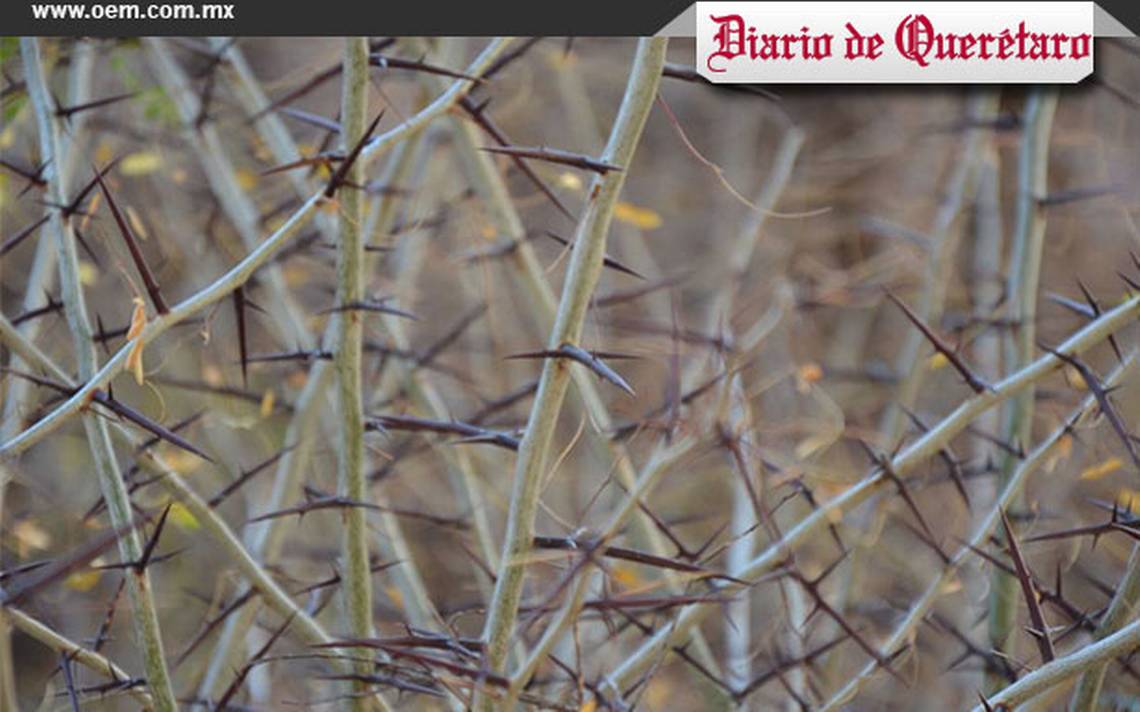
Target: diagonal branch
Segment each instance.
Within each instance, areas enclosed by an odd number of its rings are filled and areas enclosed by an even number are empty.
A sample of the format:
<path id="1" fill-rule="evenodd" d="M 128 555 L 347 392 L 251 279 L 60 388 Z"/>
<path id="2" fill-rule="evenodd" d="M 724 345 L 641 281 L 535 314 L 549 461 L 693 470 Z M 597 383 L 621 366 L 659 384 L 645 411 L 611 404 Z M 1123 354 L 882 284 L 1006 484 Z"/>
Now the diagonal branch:
<path id="1" fill-rule="evenodd" d="M 1045 354 L 1023 368 L 1011 374 L 984 392 L 967 399 L 927 432 L 891 459 L 892 468 L 898 476 L 906 475 L 927 459 L 934 456 L 981 414 L 1016 395 L 1056 370 L 1064 362 L 1051 354 Z M 890 484 L 890 480 L 877 468 L 840 495 L 827 502 L 763 551 L 741 570 L 729 572 L 736 578 L 754 580 L 784 561 L 790 551 Z M 708 611 L 699 607 L 683 608 L 671 624 L 665 625 L 607 677 L 602 686 L 607 693 L 617 694 L 651 666 L 661 650 L 683 643 L 694 628 L 708 615 Z M 1140 296 L 1133 296 L 1074 334 L 1058 348 L 1068 353 L 1080 353 L 1106 340 L 1107 336 L 1133 321 L 1140 312 Z"/>

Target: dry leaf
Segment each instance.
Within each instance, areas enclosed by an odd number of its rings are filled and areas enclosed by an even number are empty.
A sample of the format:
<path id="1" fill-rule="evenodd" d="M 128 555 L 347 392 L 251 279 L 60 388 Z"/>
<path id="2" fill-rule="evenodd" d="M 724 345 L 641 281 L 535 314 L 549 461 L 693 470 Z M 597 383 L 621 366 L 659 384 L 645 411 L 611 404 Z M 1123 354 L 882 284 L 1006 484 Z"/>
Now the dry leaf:
<path id="1" fill-rule="evenodd" d="M 180 502 L 172 502 L 168 516 L 169 520 L 181 528 L 188 530 L 196 530 L 200 528 L 200 523 L 193 513 Z"/>
<path id="2" fill-rule="evenodd" d="M 642 230 L 652 230 L 661 226 L 663 221 L 659 214 L 650 209 L 619 201 L 614 208 L 614 217 L 621 221 L 634 226 Z"/>
<path id="3" fill-rule="evenodd" d="M 610 572 L 613 579 L 624 588 L 629 589 L 633 589 L 643 585 L 643 580 L 631 566 L 623 564 L 618 564 L 610 568 Z"/>
<path id="4" fill-rule="evenodd" d="M 123 176 L 136 176 L 149 174 L 159 170 L 162 166 L 162 158 L 157 152 L 149 151 L 142 151 L 129 154 L 123 158 L 120 164 L 120 171 Z"/>
<path id="5" fill-rule="evenodd" d="M 1123 466 L 1123 461 L 1116 457 L 1110 457 L 1104 461 L 1084 469 L 1079 476 L 1079 480 L 1097 480 L 1119 469 Z"/>
<path id="6" fill-rule="evenodd" d="M 92 263 L 85 261 L 80 261 L 78 273 L 79 279 L 81 284 L 86 287 L 92 287 L 98 282 L 99 271 Z"/>
<path id="7" fill-rule="evenodd" d="M 17 551 L 22 559 L 32 550 L 46 550 L 51 544 L 52 539 L 49 533 L 36 523 L 29 519 L 24 519 L 19 521 L 12 527 L 11 532 L 17 544 Z"/>
<path id="8" fill-rule="evenodd" d="M 125 210 L 127 219 L 130 224 L 131 228 L 137 237 L 142 240 L 149 240 L 149 234 L 141 218 L 135 209 L 130 205 L 126 205 Z"/>
<path id="9" fill-rule="evenodd" d="M 64 584 L 67 588 L 79 592 L 87 592 L 93 589 L 98 583 L 102 577 L 103 571 L 96 568 L 88 568 L 71 573 L 65 578 Z M 92 566 L 100 566 L 105 563 L 101 557 L 92 560 Z"/>
<path id="10" fill-rule="evenodd" d="M 145 381 L 145 375 L 142 358 L 144 342 L 137 338 L 143 330 L 146 324 L 146 311 L 145 304 L 140 297 L 133 300 L 135 304 L 126 338 L 133 343 L 127 358 L 126 369 L 132 372 L 138 385 L 143 385 Z"/>

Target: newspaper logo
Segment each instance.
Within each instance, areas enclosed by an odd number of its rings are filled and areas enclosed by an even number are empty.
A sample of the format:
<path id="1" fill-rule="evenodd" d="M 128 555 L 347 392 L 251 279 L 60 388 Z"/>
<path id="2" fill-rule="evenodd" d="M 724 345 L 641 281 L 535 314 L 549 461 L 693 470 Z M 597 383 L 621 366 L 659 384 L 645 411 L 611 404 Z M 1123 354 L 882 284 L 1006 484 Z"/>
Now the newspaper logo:
<path id="1" fill-rule="evenodd" d="M 1093 2 L 697 2 L 697 70 L 706 78 L 715 83 L 1076 83 L 1093 71 Z"/>

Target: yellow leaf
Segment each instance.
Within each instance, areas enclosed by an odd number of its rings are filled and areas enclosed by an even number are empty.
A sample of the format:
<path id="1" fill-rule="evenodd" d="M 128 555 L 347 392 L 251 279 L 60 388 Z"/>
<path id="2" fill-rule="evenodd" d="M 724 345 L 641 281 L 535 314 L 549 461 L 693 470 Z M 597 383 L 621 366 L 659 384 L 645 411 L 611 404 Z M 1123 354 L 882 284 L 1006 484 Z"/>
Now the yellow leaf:
<path id="1" fill-rule="evenodd" d="M 823 370 L 817 363 L 809 362 L 798 367 L 796 374 L 796 383 L 797 391 L 801 393 L 806 393 L 810 388 L 811 384 L 815 383 L 821 380 L 823 376 Z"/>
<path id="2" fill-rule="evenodd" d="M 612 578 L 625 588 L 630 589 L 639 587 L 643 583 L 641 578 L 632 567 L 623 564 L 619 564 L 611 568 Z"/>
<path id="3" fill-rule="evenodd" d="M 77 592 L 87 592 L 93 589 L 98 583 L 102 577 L 103 571 L 99 569 L 90 567 L 86 569 L 74 572 L 67 576 L 64 582 L 65 586 Z M 95 567 L 103 564 L 102 558 L 97 558 L 92 563 Z"/>
<path id="4" fill-rule="evenodd" d="M 632 225 L 642 230 L 654 230 L 663 224 L 662 218 L 653 210 L 624 202 L 618 202 L 614 209 L 614 216 L 619 220 Z"/>
<path id="5" fill-rule="evenodd" d="M 223 384 L 224 380 L 221 370 L 215 364 L 206 364 L 202 370 L 202 376 L 204 381 L 211 386 L 219 386 Z"/>
<path id="6" fill-rule="evenodd" d="M 193 453 L 180 449 L 171 448 L 169 452 L 164 452 L 163 457 L 164 463 L 171 469 L 179 474 L 185 475 L 190 474 L 199 468 L 202 463 L 201 459 Z"/>
<path id="7" fill-rule="evenodd" d="M 948 365 L 949 361 L 945 354 L 938 352 L 929 357 L 928 364 L 928 370 L 938 370 Z"/>
<path id="8" fill-rule="evenodd" d="M 570 172 L 562 172 L 557 179 L 557 183 L 560 187 L 577 192 L 581 191 L 583 187 L 583 182 L 579 176 Z"/>
<path id="9" fill-rule="evenodd" d="M 492 239 L 496 236 L 497 232 L 495 228 L 492 224 L 488 223 L 484 223 L 480 230 L 482 237 L 488 240 Z"/>
<path id="10" fill-rule="evenodd" d="M 300 265 L 291 263 L 286 265 L 282 270 L 283 276 L 287 287 L 299 287 L 308 283 L 312 277 L 312 269 Z"/>
<path id="11" fill-rule="evenodd" d="M 129 176 L 134 176 L 145 175 L 157 171 L 162 165 L 162 158 L 157 152 L 149 151 L 142 151 L 129 154 L 123 158 L 120 164 L 120 171 L 122 175 Z"/>
<path id="12" fill-rule="evenodd" d="M 135 297 L 132 301 L 134 305 L 128 331 L 126 337 L 128 341 L 135 339 L 141 332 L 146 324 L 146 311 L 145 302 L 139 297 Z"/>
<path id="13" fill-rule="evenodd" d="M 1058 441 L 1057 448 L 1058 453 L 1061 458 L 1066 459 L 1071 455 L 1074 441 L 1071 435 L 1066 434 Z"/>
<path id="14" fill-rule="evenodd" d="M 145 226 L 137 212 L 130 205 L 126 205 L 125 209 L 128 221 L 136 236 L 143 240 L 147 240 L 149 236 Z"/>
<path id="15" fill-rule="evenodd" d="M 135 296 L 131 320 L 127 334 L 127 340 L 133 342 L 127 358 L 126 369 L 134 374 L 137 383 L 142 386 L 145 381 L 145 375 L 142 358 L 144 343 L 141 339 L 137 339 L 146 325 L 146 307 L 141 298 Z"/>
<path id="16" fill-rule="evenodd" d="M 52 539 L 50 534 L 39 525 L 29 519 L 24 519 L 17 522 L 12 528 L 12 534 L 17 544 L 17 551 L 23 559 L 30 550 L 44 550 L 50 546 Z"/>
<path id="17" fill-rule="evenodd" d="M 1079 479 L 1084 480 L 1097 480 L 1119 469 L 1123 466 L 1122 460 L 1116 457 L 1111 457 L 1102 462 L 1084 469 L 1079 475 Z"/>
<path id="18" fill-rule="evenodd" d="M 88 287 L 94 286 L 98 280 L 99 272 L 95 266 L 89 262 L 81 261 L 79 265 L 79 279 L 82 285 Z"/>
<path id="19" fill-rule="evenodd" d="M 94 192 L 87 204 L 86 210 L 86 214 L 82 216 L 80 224 L 80 230 L 85 231 L 89 228 L 90 223 L 101 204 L 102 200 L 102 192 Z"/>
<path id="20" fill-rule="evenodd" d="M 590 698 L 581 705 L 579 712 L 596 712 L 597 707 L 597 703 L 594 698 Z"/>
<path id="21" fill-rule="evenodd" d="M 403 607 L 403 599 L 402 594 L 398 588 L 392 584 L 384 588 L 386 594 L 397 608 L 402 609 Z"/>
<path id="22" fill-rule="evenodd" d="M 275 402 L 275 391 L 272 389 L 267 389 L 264 393 L 260 405 L 260 416 L 263 418 L 267 418 L 273 413 Z"/>
<path id="23" fill-rule="evenodd" d="M 137 384 L 141 386 L 145 383 L 145 373 L 142 356 L 144 344 L 141 340 L 135 342 L 132 346 L 127 358 L 126 368 L 133 373 Z"/>
<path id="24" fill-rule="evenodd" d="M 113 149 L 109 144 L 104 142 L 97 147 L 95 151 L 95 163 L 100 165 L 108 163 L 112 160 L 114 153 Z"/>
<path id="25" fill-rule="evenodd" d="M 1087 390 L 1087 385 L 1083 377 L 1077 369 L 1067 365 L 1063 371 L 1066 382 L 1073 389 L 1082 391 Z"/>
<path id="26" fill-rule="evenodd" d="M 172 522 L 181 528 L 189 530 L 196 530 L 200 528 L 200 523 L 193 513 L 179 502 L 172 503 L 168 517 Z"/>
<path id="27" fill-rule="evenodd" d="M 1130 513 L 1138 503 L 1140 505 L 1140 491 L 1126 487 L 1118 490 L 1116 501 L 1126 506 Z"/>
<path id="28" fill-rule="evenodd" d="M 292 389 L 299 390 L 303 388 L 307 382 L 308 378 L 307 372 L 303 370 L 297 370 L 286 376 L 286 382 Z"/>
<path id="29" fill-rule="evenodd" d="M 252 190 L 257 184 L 258 180 L 258 176 L 249 170 L 243 169 L 238 169 L 235 176 L 238 184 L 241 189 L 247 191 Z"/>
<path id="30" fill-rule="evenodd" d="M 0 148 L 5 149 L 9 148 L 15 143 L 15 129 L 18 122 L 13 121 L 0 132 Z"/>

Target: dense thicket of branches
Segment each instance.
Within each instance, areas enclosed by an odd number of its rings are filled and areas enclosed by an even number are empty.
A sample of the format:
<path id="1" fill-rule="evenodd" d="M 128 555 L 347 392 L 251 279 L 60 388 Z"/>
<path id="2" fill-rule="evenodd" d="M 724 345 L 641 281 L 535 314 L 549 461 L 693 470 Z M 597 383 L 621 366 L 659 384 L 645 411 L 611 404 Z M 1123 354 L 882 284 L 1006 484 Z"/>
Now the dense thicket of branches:
<path id="1" fill-rule="evenodd" d="M 278 709 L 287 705 L 380 708 L 912 709 L 937 699 L 939 707 L 1126 708 L 1139 700 L 1140 450 L 1134 357 L 1140 301 L 1140 118 L 1136 44 L 1098 44 L 1097 75 L 1077 88 L 710 88 L 692 73 L 690 43 L 643 40 L 194 39 L 0 41 L 0 355 L 0 709 Z"/>

